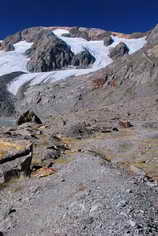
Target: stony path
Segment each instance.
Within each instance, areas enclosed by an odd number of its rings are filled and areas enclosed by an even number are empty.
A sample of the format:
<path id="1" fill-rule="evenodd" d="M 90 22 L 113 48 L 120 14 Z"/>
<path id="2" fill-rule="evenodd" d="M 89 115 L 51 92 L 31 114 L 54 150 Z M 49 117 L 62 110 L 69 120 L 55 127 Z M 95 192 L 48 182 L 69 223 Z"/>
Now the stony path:
<path id="1" fill-rule="evenodd" d="M 80 235 L 93 236 L 117 236 L 158 235 L 158 202 L 157 197 L 158 187 L 156 184 L 147 182 L 140 177 L 128 176 L 122 171 L 111 167 L 100 159 L 89 154 L 76 153 L 73 157 L 75 159 L 66 164 L 58 165 L 59 169 L 58 174 L 41 179 L 33 179 L 23 182 L 22 179 L 18 186 L 13 184 L 11 188 L 7 188 L 0 192 L 0 229 L 6 236 L 35 236 L 39 235 L 44 236 L 51 236 L 55 235 L 62 236 L 76 236 Z"/>

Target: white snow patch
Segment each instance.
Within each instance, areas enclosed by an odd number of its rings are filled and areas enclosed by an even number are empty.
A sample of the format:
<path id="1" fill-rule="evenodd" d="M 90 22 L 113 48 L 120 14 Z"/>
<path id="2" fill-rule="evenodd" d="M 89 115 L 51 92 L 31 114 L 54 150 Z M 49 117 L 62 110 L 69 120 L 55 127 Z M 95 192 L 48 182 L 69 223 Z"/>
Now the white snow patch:
<path id="1" fill-rule="evenodd" d="M 76 54 L 86 49 L 96 58 L 96 62 L 87 69 L 70 69 L 57 71 L 36 73 L 30 73 L 19 76 L 14 81 L 9 84 L 8 89 L 11 93 L 16 94 L 19 88 L 25 83 L 30 81 L 31 85 L 34 85 L 47 82 L 51 83 L 60 80 L 65 79 L 71 76 L 77 76 L 87 74 L 98 70 L 105 67 L 111 63 L 112 63 L 112 59 L 108 56 L 109 54 L 109 49 L 116 46 L 120 42 L 126 43 L 129 49 L 129 54 L 131 54 L 143 47 L 146 42 L 145 38 L 133 39 L 127 39 L 119 38 L 116 36 L 112 37 L 114 41 L 113 44 L 107 47 L 104 46 L 103 40 L 97 41 L 88 41 L 84 39 L 80 38 L 73 38 L 61 36 L 69 31 L 62 29 L 57 29 L 53 31 L 57 36 L 63 40 L 70 46 L 72 51 Z M 33 45 L 24 41 L 23 41 L 14 45 L 16 50 L 12 52 L 0 52 L 0 75 L 8 73 L 15 71 L 22 71 L 26 72 L 26 65 L 29 59 L 23 53 Z"/>
<path id="2" fill-rule="evenodd" d="M 29 59 L 24 55 L 25 51 L 31 47 L 32 45 L 32 43 L 29 43 L 25 41 L 21 41 L 15 44 L 14 45 L 15 49 L 16 50 L 7 52 L 3 51 L 0 51 L 0 76 L 6 74 L 17 71 L 22 71 L 27 72 L 26 66 Z"/>
<path id="3" fill-rule="evenodd" d="M 64 29 L 57 29 L 52 32 L 57 35 L 59 37 L 63 35 L 64 34 L 69 34 L 69 31 Z"/>

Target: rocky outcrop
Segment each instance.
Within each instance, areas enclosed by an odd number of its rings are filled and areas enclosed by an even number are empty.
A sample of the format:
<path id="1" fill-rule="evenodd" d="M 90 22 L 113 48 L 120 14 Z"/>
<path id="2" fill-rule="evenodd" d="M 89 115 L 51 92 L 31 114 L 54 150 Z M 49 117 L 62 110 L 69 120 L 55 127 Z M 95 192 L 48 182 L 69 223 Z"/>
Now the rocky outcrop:
<path id="1" fill-rule="evenodd" d="M 89 66 L 89 65 L 94 63 L 95 61 L 95 57 L 93 57 L 91 53 L 87 50 L 85 48 L 85 51 L 82 51 L 82 52 L 75 55 L 74 56 L 72 60 L 72 65 L 80 68 L 84 68 Z"/>
<path id="2" fill-rule="evenodd" d="M 70 33 L 71 37 L 77 37 L 82 38 L 88 40 L 89 40 L 89 36 L 87 31 L 85 30 L 80 30 L 82 29 L 78 27 L 74 27 L 70 29 Z"/>
<path id="3" fill-rule="evenodd" d="M 12 45 L 22 40 L 21 32 L 18 32 L 5 38 L 2 43 L 2 48 L 5 49 L 7 48 L 9 44 L 13 44 Z"/>
<path id="4" fill-rule="evenodd" d="M 24 40 L 28 42 L 34 42 L 38 37 L 38 36 L 44 28 L 45 27 L 34 27 L 26 29 L 25 28 L 22 32 L 18 32 L 5 38 L 2 43 L 2 48 L 5 49 L 7 48 L 9 44 L 13 44 L 12 45 L 20 41 Z"/>
<path id="5" fill-rule="evenodd" d="M 26 112 L 19 117 L 17 121 L 17 125 L 21 125 L 25 123 L 32 122 L 38 124 L 42 124 L 42 122 L 38 116 L 32 111 L 28 111 Z"/>
<path id="6" fill-rule="evenodd" d="M 122 42 L 120 43 L 116 46 L 112 48 L 110 48 L 109 56 L 113 59 L 117 59 L 125 55 L 128 55 L 129 50 L 126 44 Z"/>
<path id="7" fill-rule="evenodd" d="M 111 45 L 113 42 L 113 40 L 111 36 L 106 36 L 104 39 L 104 45 L 107 46 Z"/>
<path id="8" fill-rule="evenodd" d="M 32 47 L 31 52 L 31 58 L 29 62 L 28 63 L 27 67 L 30 72 L 45 72 L 53 70 L 60 69 L 72 64 L 71 63 L 73 56 L 73 54 L 69 46 L 63 41 L 55 36 L 53 33 L 47 32 L 46 34 L 42 34 L 42 35 L 41 39 L 35 42 Z"/>
<path id="9" fill-rule="evenodd" d="M 72 65 L 81 68 L 85 68 L 94 63 L 95 59 L 88 50 L 85 49 L 84 51 L 76 55 L 74 55 L 70 48 L 64 41 L 60 39 L 50 31 L 48 30 L 44 30 L 44 29 L 40 31 L 38 35 L 36 35 L 36 39 L 33 44 L 32 48 L 27 51 L 26 50 L 26 55 L 31 57 L 27 65 L 29 71 L 32 72 L 45 72 L 60 69 L 65 68 Z"/>
<path id="10" fill-rule="evenodd" d="M 147 40 L 149 44 L 157 44 L 158 42 L 158 23 L 151 32 L 151 33 L 148 34 Z"/>
<path id="11" fill-rule="evenodd" d="M 12 43 L 8 43 L 5 48 L 6 53 L 8 51 L 14 51 L 15 49 L 14 45 Z"/>
<path id="12" fill-rule="evenodd" d="M 23 74 L 23 72 L 15 72 L 1 76 L 0 77 L 0 116 L 10 117 L 15 116 L 16 112 L 15 105 L 16 101 L 16 97 L 8 91 L 7 87 L 10 82 L 17 77 Z"/>
<path id="13" fill-rule="evenodd" d="M 0 155 L 0 182 L 3 183 L 8 181 L 12 178 L 14 177 L 18 177 L 22 174 L 26 175 L 24 176 L 29 176 L 31 171 L 30 166 L 31 166 L 32 156 L 32 145 L 30 142 L 22 140 L 18 140 L 14 141 L 13 139 L 1 139 L 0 142 L 0 148 L 1 146 Z"/>

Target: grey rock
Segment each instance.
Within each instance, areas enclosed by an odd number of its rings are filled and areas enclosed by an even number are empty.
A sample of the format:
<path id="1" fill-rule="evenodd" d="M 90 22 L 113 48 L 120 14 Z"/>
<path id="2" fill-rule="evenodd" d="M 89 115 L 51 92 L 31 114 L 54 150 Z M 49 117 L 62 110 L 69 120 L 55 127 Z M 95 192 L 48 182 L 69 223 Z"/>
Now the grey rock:
<path id="1" fill-rule="evenodd" d="M 149 44 L 153 44 L 153 45 L 158 43 L 158 24 L 157 24 L 152 31 L 148 34 L 147 39 L 147 40 Z"/>
<path id="2" fill-rule="evenodd" d="M 70 48 L 65 42 L 58 38 L 51 32 L 52 33 L 48 32 L 44 34 L 42 33 L 40 40 L 38 40 L 33 44 L 31 52 L 31 58 L 29 62 L 28 63 L 27 67 L 30 72 L 45 72 L 58 69 L 64 68 L 71 64 L 73 54 Z"/>
<path id="3" fill-rule="evenodd" d="M 2 48 L 6 49 L 10 46 L 7 46 L 11 44 L 12 45 L 22 40 L 21 32 L 18 32 L 5 38 L 2 43 Z"/>
<path id="4" fill-rule="evenodd" d="M 106 36 L 104 39 L 104 45 L 107 46 L 111 45 L 113 42 L 113 40 L 111 36 Z"/>
<path id="5" fill-rule="evenodd" d="M 87 31 L 81 31 L 79 27 L 72 27 L 70 30 L 71 37 L 76 37 L 83 38 L 87 40 L 89 40 L 90 39 Z"/>
<path id="6" fill-rule="evenodd" d="M 74 55 L 73 59 L 72 60 L 72 65 L 75 66 L 79 67 L 80 68 L 85 68 L 89 66 L 89 65 L 94 63 L 95 61 L 95 57 L 93 57 L 91 53 L 86 49 L 84 49 L 86 50 L 81 52 L 81 53 Z"/>
<path id="7" fill-rule="evenodd" d="M 8 43 L 5 47 L 5 50 L 6 52 L 10 51 L 14 51 L 15 49 L 14 45 L 12 43 Z"/>
<path id="8" fill-rule="evenodd" d="M 0 76 L 0 116 L 7 117 L 15 117 L 16 113 L 15 102 L 16 104 L 16 97 L 8 91 L 7 87 L 10 82 L 15 78 L 23 74 L 23 72 L 14 72 L 4 75 Z"/>
<path id="9" fill-rule="evenodd" d="M 25 149 L 21 151 L 17 151 L 12 153 L 8 153 L 0 162 L 0 177 L 1 183 L 3 183 L 7 182 L 11 179 L 15 177 L 19 177 L 22 173 L 25 176 L 29 176 L 31 172 L 31 168 L 30 170 L 32 159 L 32 143 L 25 148 Z"/>
<path id="10" fill-rule="evenodd" d="M 126 44 L 122 42 L 121 41 L 118 45 L 112 48 L 110 48 L 109 56 L 113 59 L 117 59 L 125 55 L 128 55 L 129 50 Z"/>

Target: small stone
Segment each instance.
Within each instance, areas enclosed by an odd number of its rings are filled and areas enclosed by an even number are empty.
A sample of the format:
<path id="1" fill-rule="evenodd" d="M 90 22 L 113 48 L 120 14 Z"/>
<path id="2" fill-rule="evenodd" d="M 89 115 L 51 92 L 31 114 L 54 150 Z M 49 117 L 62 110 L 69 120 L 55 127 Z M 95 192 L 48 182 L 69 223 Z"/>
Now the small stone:
<path id="1" fill-rule="evenodd" d="M 39 177 L 45 177 L 56 173 L 58 171 L 54 168 L 41 168 L 39 169 L 33 173 L 33 177 L 34 176 L 41 178 Z"/>

